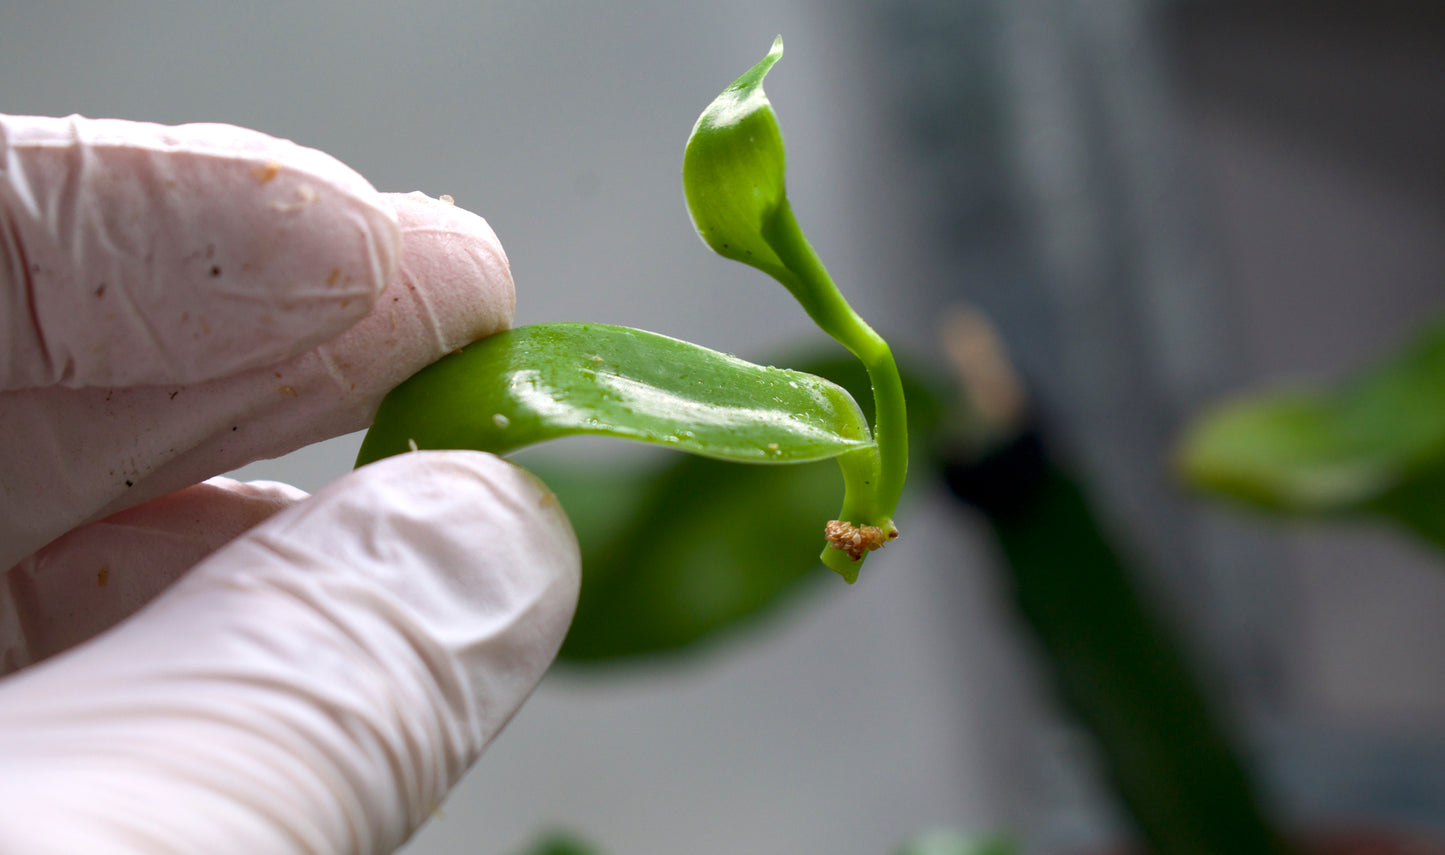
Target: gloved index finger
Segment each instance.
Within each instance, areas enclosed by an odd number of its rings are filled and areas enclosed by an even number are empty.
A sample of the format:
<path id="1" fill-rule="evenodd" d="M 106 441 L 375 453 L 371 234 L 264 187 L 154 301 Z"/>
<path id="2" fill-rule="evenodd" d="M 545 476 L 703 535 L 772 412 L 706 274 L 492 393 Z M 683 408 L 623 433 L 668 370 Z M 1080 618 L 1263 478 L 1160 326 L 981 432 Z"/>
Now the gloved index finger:
<path id="1" fill-rule="evenodd" d="M 324 153 L 252 131 L 221 124 L 166 126 L 117 120 L 0 116 L 0 389 L 194 383 L 279 361 L 328 340 L 367 314 L 377 296 L 395 274 L 401 238 L 395 215 L 383 197 L 357 173 Z"/>

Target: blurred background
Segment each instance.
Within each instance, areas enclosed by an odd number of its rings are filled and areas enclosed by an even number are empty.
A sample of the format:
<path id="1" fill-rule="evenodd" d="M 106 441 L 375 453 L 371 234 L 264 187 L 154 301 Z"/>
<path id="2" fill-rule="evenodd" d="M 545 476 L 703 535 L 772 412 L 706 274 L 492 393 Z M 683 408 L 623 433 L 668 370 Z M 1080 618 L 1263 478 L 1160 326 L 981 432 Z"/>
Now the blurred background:
<path id="1" fill-rule="evenodd" d="M 785 292 L 760 274 L 710 255 L 692 232 L 679 185 L 682 147 L 697 113 L 783 33 L 788 51 L 767 82 L 790 148 L 790 194 L 800 222 L 854 304 L 909 362 L 938 363 L 937 321 L 945 308 L 969 303 L 991 315 L 1110 527 L 1151 570 L 1144 584 L 1183 633 L 1291 817 L 1354 812 L 1445 831 L 1445 576 L 1438 558 L 1386 528 L 1285 526 L 1183 496 L 1170 471 L 1169 452 L 1184 425 L 1212 400 L 1259 383 L 1332 379 L 1385 354 L 1445 302 L 1445 19 L 1435 2 L 1147 2 L 1143 0 L 628 0 L 621 2 L 25 3 L 0 1 L 0 108 L 7 112 L 242 124 L 333 153 L 383 189 L 444 194 L 487 217 L 508 250 L 518 290 L 517 322 L 587 320 L 638 326 L 761 361 L 824 342 Z M 569 829 L 616 855 L 800 852 L 872 855 L 927 827 L 1013 831 L 1038 853 L 1110 839 L 1118 823 L 1098 783 L 1091 749 L 1039 678 L 1033 648 L 1000 594 L 995 551 L 981 523 L 921 470 L 897 518 L 904 533 L 850 588 L 824 572 L 783 609 L 695 653 L 609 668 L 558 668 L 406 853 L 514 853 L 547 829 Z M 359 434 L 241 471 L 314 489 L 349 470 Z M 557 453 L 580 461 L 599 449 L 585 442 Z"/>

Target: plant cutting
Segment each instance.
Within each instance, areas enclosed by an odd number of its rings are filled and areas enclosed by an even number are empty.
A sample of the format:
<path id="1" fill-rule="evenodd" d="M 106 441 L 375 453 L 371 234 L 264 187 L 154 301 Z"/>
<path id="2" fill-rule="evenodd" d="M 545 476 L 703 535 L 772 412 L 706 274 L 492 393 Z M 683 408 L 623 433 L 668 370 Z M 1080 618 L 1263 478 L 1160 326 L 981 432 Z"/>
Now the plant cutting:
<path id="1" fill-rule="evenodd" d="M 683 182 L 689 210 L 701 239 L 720 254 L 764 270 L 789 289 L 816 323 L 861 359 L 870 374 L 875 400 L 875 423 L 870 427 L 856 401 L 838 385 L 809 374 L 755 365 L 696 345 L 641 330 L 598 324 L 555 323 L 526 326 L 488 337 L 438 361 L 401 384 L 384 399 L 359 453 L 357 466 L 407 450 L 465 448 L 504 454 L 544 441 L 573 435 L 596 434 L 641 441 L 720 460 L 772 464 L 838 460 L 846 493 L 837 519 L 826 522 L 823 563 L 853 583 L 866 554 L 898 536 L 893 518 L 907 470 L 906 410 L 901 381 L 889 347 L 847 304 L 793 217 L 784 188 L 785 153 L 775 114 L 763 90 L 763 78 L 783 52 L 780 36 L 767 55 L 714 100 L 697 121 L 684 153 Z"/>
<path id="2" fill-rule="evenodd" d="M 949 472 L 970 482 L 960 494 L 982 510 L 998 541 L 1018 608 L 1042 649 L 1063 698 L 1101 743 L 1110 782 L 1152 852 L 1365 852 L 1365 842 L 1286 839 L 1274 826 L 1247 768 L 1162 612 L 1157 614 L 1138 585 L 1127 551 L 1111 540 L 1076 473 L 1046 452 L 1026 419 L 981 430 Z M 699 119 L 685 156 L 684 179 L 689 208 L 700 236 L 717 253 L 767 272 L 790 290 L 820 326 L 845 343 L 869 369 L 876 412 L 862 445 L 833 455 L 863 459 L 841 516 L 862 531 L 857 519 L 886 519 L 876 508 L 849 515 L 854 486 L 888 485 L 893 454 L 907 449 L 883 441 L 903 420 L 892 354 L 842 302 L 792 216 L 783 183 L 783 149 L 776 121 L 760 84 L 782 51 L 778 43 L 767 57 L 724 92 Z M 1439 409 L 1434 398 L 1422 399 L 1418 420 L 1374 419 L 1365 411 L 1396 397 L 1392 410 L 1410 409 L 1400 394 L 1406 386 L 1428 391 L 1445 347 L 1421 345 L 1404 370 L 1358 386 L 1349 396 L 1293 402 L 1283 416 L 1259 415 L 1263 429 L 1286 422 L 1300 429 L 1265 441 L 1258 453 L 1234 466 L 1224 453 L 1250 450 L 1227 431 L 1256 429 L 1247 419 L 1207 438 L 1213 445 L 1189 463 L 1259 494 L 1274 489 L 1266 505 L 1383 513 L 1424 530 L 1422 505 L 1401 504 L 1440 472 Z M 697 486 L 714 461 L 693 458 L 660 480 L 647 502 L 667 513 L 681 539 L 697 535 L 687 521 L 702 516 L 699 506 L 678 510 L 676 485 Z M 958 855 L 1016 851 L 1010 841 L 927 835 L 911 841 L 898 852 Z M 609 637 L 571 645 L 573 657 L 597 661 L 627 656 L 647 645 L 638 639 Z M 755 494 L 778 491 L 776 481 L 755 481 L 742 489 Z M 568 848 L 538 849 L 557 854 L 589 851 L 575 842 Z"/>

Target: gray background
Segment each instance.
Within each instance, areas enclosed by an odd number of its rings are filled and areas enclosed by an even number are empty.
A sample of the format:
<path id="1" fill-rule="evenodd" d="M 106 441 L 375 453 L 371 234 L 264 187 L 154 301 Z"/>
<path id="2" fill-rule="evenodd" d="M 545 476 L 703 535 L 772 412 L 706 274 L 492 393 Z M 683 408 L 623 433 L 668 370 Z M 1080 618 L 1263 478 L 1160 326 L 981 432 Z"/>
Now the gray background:
<path id="1" fill-rule="evenodd" d="M 783 32 L 788 52 L 767 83 L 793 154 L 788 185 L 800 220 L 856 305 L 903 353 L 929 358 L 938 309 L 967 300 L 997 317 L 1117 524 L 1157 567 L 1156 587 L 1218 671 L 1218 682 L 1300 809 L 1355 803 L 1418 818 L 1445 815 L 1439 760 L 1445 702 L 1445 573 L 1389 531 L 1285 529 L 1179 500 L 1166 476 L 1167 443 L 1198 404 L 1257 380 L 1330 377 L 1384 350 L 1444 301 L 1445 205 L 1437 162 L 1440 119 L 1438 50 L 1406 14 L 1393 28 L 1209 2 L 1160 8 L 1126 0 L 981 2 L 542 2 L 471 3 L 0 3 L 0 111 L 237 123 L 328 150 L 386 189 L 445 193 L 488 218 L 508 249 L 518 289 L 518 321 L 595 320 L 647 328 L 760 360 L 817 335 L 784 291 L 755 273 L 711 256 L 692 234 L 679 187 L 680 150 L 698 110 Z M 616 854 L 763 852 L 879 853 L 923 827 L 1018 828 L 1041 849 L 1105 833 L 1078 734 L 1049 708 L 1011 618 L 1001 609 L 981 529 L 924 480 L 899 514 L 906 533 L 854 588 L 829 583 L 776 619 L 693 660 L 603 675 L 555 672 L 407 853 L 509 853 L 546 828 L 570 827 Z M 353 435 L 242 471 L 313 489 L 347 470 L 359 438 Z"/>

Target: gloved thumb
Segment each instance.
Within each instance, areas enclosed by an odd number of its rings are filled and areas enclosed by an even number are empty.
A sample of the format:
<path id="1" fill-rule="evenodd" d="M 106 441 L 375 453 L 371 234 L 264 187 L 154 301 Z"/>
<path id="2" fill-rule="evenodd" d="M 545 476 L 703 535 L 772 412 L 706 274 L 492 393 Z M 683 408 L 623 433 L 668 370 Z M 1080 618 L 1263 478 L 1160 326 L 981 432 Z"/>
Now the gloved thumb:
<path id="1" fill-rule="evenodd" d="M 0 852 L 124 855 L 175 853 L 392 853 L 430 816 L 450 788 L 529 695 L 559 648 L 576 603 L 580 561 L 572 531 L 551 493 L 527 473 L 492 456 L 469 452 L 425 452 L 394 457 L 364 468 L 262 523 L 206 560 L 135 616 L 94 640 L 20 672 L 0 687 Z"/>

